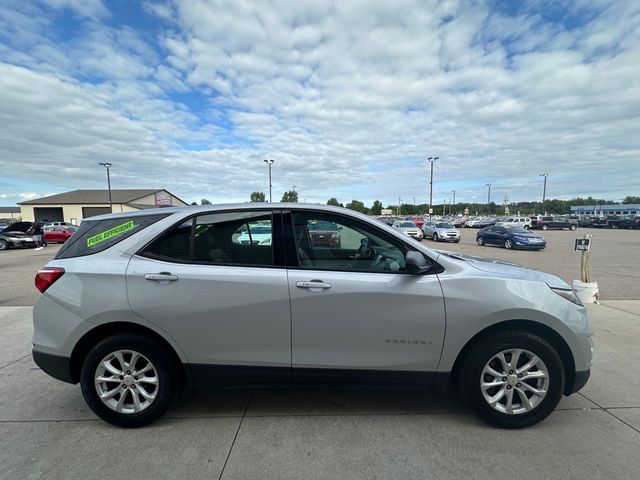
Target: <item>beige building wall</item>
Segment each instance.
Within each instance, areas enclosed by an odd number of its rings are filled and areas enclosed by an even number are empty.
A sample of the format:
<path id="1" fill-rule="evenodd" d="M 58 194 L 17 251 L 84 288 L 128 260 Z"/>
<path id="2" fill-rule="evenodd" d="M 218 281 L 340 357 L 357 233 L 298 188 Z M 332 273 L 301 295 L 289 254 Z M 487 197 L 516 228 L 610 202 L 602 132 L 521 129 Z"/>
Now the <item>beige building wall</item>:
<path id="1" fill-rule="evenodd" d="M 105 204 L 97 204 L 87 205 L 75 204 L 57 205 L 53 204 L 41 205 L 21 205 L 21 215 L 23 221 L 35 221 L 34 207 L 53 208 L 62 208 L 63 212 L 63 219 L 65 222 L 72 223 L 73 218 L 78 226 L 83 219 L 83 207 L 109 207 L 109 203 Z M 138 209 L 121 204 L 113 204 L 113 213 L 132 211 L 138 211 Z"/>
<path id="2" fill-rule="evenodd" d="M 18 212 L 19 213 L 13 212 L 7 212 L 0 210 L 0 218 L 16 218 L 21 216 L 22 215 Z"/>
<path id="3" fill-rule="evenodd" d="M 135 200 L 131 203 L 136 203 L 146 205 L 155 205 L 155 192 L 154 194 L 148 195 Z M 176 197 L 172 195 L 169 192 L 165 191 L 164 192 L 171 196 L 172 202 L 172 206 L 186 206 L 187 204 L 183 202 Z"/>

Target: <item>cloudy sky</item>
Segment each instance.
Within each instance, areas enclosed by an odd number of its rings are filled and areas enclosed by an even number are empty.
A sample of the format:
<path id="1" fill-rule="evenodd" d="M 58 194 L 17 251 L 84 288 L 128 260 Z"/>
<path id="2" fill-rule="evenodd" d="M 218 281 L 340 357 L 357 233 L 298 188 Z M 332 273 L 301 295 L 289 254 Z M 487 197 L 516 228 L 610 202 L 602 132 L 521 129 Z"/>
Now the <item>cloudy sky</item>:
<path id="1" fill-rule="evenodd" d="M 486 201 L 486 183 L 492 183 L 492 199 L 533 200 L 542 197 L 542 172 L 549 172 L 548 199 L 591 195 L 614 200 L 640 193 L 640 2 L 627 0 L 471 1 L 240 1 L 179 0 L 164 2 L 117 0 L 1 0 L 0 5 L 0 204 L 10 205 L 25 199 L 80 188 L 105 188 L 105 170 L 97 162 L 112 162 L 112 188 L 164 188 L 189 201 L 206 197 L 215 202 L 246 201 L 252 191 L 268 191 L 267 168 L 262 159 L 273 158 L 274 199 L 294 186 L 308 202 L 325 202 L 331 196 L 346 201 L 425 202 L 429 197 L 427 156 L 439 156 L 434 175 L 434 204 L 450 197 L 455 188 L 457 201 Z"/>

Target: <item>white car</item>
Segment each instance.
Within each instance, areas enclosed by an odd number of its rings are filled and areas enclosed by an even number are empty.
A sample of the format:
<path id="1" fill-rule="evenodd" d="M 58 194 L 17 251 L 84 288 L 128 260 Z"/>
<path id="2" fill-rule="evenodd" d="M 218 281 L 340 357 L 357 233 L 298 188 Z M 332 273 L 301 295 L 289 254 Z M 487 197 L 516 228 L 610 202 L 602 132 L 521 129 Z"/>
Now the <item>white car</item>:
<path id="1" fill-rule="evenodd" d="M 528 229 L 532 227 L 532 220 L 528 217 L 508 217 L 501 221 L 496 223 L 497 226 L 519 226 Z"/>
<path id="2" fill-rule="evenodd" d="M 239 243 L 245 245 L 249 244 L 258 245 L 271 245 L 272 233 L 271 225 L 249 225 L 250 228 L 245 231 L 235 239 L 235 243 Z"/>
<path id="3" fill-rule="evenodd" d="M 480 219 L 475 217 L 467 220 L 464 225 L 465 228 L 472 228 L 477 227 L 478 223 L 479 223 Z"/>
<path id="4" fill-rule="evenodd" d="M 398 220 L 393 223 L 392 227 L 398 229 L 403 233 L 411 237 L 420 241 L 423 239 L 423 233 L 420 228 L 417 227 L 416 224 L 411 221 Z"/>

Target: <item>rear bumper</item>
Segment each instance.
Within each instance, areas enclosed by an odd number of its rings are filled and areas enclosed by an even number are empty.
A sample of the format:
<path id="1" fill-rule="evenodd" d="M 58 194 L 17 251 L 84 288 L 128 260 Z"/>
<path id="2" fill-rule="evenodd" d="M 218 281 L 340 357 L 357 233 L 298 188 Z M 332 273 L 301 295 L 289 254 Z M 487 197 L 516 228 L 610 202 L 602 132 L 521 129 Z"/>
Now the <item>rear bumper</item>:
<path id="1" fill-rule="evenodd" d="M 73 378 L 71 371 L 70 358 L 41 352 L 34 349 L 32 355 L 35 362 L 41 369 L 43 371 L 52 377 L 68 383 L 77 383 Z"/>

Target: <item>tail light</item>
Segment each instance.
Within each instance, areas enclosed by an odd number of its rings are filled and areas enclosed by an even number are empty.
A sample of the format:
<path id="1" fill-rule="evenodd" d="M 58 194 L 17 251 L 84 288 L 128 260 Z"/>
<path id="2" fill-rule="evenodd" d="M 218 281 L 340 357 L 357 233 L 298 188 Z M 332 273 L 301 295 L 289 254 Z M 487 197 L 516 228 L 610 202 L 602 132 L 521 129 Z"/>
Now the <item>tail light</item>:
<path id="1" fill-rule="evenodd" d="M 61 278 L 66 271 L 62 268 L 52 267 L 46 267 L 40 270 L 39 270 L 35 277 L 35 286 L 42 294 L 54 283 L 60 278 Z"/>

